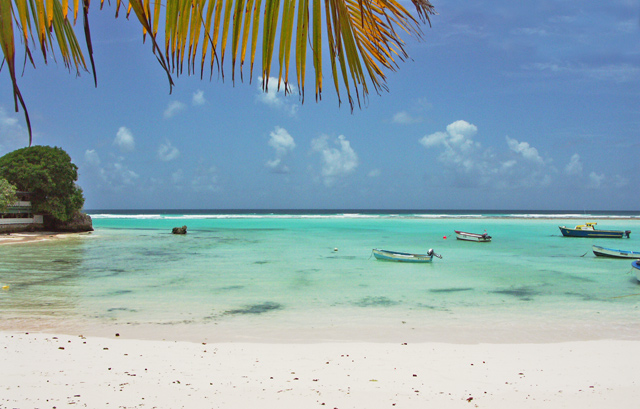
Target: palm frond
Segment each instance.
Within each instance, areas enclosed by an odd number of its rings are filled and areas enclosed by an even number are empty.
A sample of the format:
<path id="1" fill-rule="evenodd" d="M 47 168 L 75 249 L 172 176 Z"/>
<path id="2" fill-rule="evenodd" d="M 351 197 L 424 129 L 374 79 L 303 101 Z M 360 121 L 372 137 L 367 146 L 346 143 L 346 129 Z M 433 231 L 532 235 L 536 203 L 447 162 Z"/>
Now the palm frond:
<path id="1" fill-rule="evenodd" d="M 408 57 L 400 32 L 422 38 L 421 23 L 429 22 L 435 12 L 430 0 L 411 0 L 419 18 L 414 17 L 396 0 L 129 0 L 126 15 L 133 13 L 142 27 L 143 40 L 149 37 L 152 43 L 152 51 L 167 75 L 171 91 L 174 75 L 179 76 L 186 62 L 188 75 L 196 73 L 196 60 L 200 62 L 200 77 L 205 73 L 207 58 L 211 77 L 215 68 L 224 80 L 225 58 L 230 41 L 232 82 L 238 68 L 241 80 L 248 48 L 250 57 L 249 81 L 252 81 L 257 48 L 260 41 L 262 88 L 267 91 L 275 57 L 278 65 L 277 84 L 288 92 L 291 88 L 290 80 L 291 59 L 294 52 L 297 89 L 304 103 L 308 50 L 312 55 L 312 68 L 315 73 L 315 100 L 321 99 L 323 84 L 323 48 L 327 48 L 333 81 L 339 102 L 344 91 L 352 109 L 369 95 L 370 87 L 378 93 L 386 89 L 386 71 L 396 71 L 399 62 Z M 29 38 L 35 37 L 45 60 L 56 44 L 66 67 L 87 70 L 85 60 L 68 17 L 68 12 L 72 7 L 74 24 L 80 7 L 83 11 L 85 38 L 94 77 L 97 85 L 88 20 L 89 0 L 74 0 L 71 6 L 67 0 L 0 0 L 0 41 L 13 84 L 16 112 L 18 99 L 27 114 L 16 80 L 14 25 L 17 29 L 26 53 L 32 63 Z M 121 0 L 115 0 L 115 13 L 117 18 L 123 5 Z M 160 47 L 160 34 L 164 33 L 164 47 Z M 276 41 L 278 45 L 277 58 L 275 54 Z"/>

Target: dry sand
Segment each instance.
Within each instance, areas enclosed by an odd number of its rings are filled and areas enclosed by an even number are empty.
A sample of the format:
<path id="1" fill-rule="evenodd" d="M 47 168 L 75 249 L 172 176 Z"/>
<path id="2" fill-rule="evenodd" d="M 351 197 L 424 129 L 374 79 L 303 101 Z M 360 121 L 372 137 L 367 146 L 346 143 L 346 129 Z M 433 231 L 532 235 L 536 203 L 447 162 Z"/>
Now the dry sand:
<path id="1" fill-rule="evenodd" d="M 588 341 L 548 344 L 342 343 L 300 344 L 238 343 L 219 343 L 213 344 L 125 339 L 121 337 L 103 338 L 35 333 L 0 332 L 0 408 L 61 408 L 65 407 L 114 408 L 419 408 L 637 408 L 640 394 L 635 375 L 640 367 L 639 341 Z"/>
<path id="2" fill-rule="evenodd" d="M 0 234 L 0 245 L 18 244 L 42 241 L 48 240 L 61 239 L 69 237 L 80 234 L 88 234 L 86 233 L 62 233 L 38 231 L 36 232 L 28 232 L 14 233 Z"/>

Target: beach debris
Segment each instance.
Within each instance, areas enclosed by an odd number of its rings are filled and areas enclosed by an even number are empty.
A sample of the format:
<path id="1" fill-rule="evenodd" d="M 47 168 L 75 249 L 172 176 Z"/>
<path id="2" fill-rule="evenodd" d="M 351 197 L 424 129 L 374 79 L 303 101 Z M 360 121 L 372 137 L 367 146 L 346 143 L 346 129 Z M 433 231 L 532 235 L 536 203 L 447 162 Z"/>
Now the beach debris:
<path id="1" fill-rule="evenodd" d="M 185 225 L 181 227 L 174 227 L 172 230 L 172 234 L 186 234 L 187 232 L 187 226 Z"/>

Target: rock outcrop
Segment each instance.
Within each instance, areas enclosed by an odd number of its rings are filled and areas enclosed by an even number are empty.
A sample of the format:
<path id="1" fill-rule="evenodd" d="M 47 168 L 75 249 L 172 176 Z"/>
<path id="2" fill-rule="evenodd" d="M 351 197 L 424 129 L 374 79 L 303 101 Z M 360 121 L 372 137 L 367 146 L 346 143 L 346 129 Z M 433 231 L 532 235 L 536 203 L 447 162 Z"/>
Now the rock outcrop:
<path id="1" fill-rule="evenodd" d="M 45 225 L 48 230 L 59 232 L 88 232 L 94 230 L 92 226 L 92 220 L 90 216 L 84 213 L 77 211 L 70 220 L 65 222 L 57 221 L 52 224 L 53 225 L 48 225 L 47 221 L 47 217 L 45 215 Z"/>
<path id="2" fill-rule="evenodd" d="M 187 232 L 187 225 L 180 227 L 174 227 L 172 230 L 172 234 L 186 234 Z"/>

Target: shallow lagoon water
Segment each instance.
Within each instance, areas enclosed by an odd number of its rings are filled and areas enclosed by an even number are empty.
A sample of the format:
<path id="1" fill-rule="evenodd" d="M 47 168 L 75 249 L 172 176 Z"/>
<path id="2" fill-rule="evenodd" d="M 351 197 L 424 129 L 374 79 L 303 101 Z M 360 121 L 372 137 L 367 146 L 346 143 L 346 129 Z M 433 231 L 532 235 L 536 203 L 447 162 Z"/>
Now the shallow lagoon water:
<path id="1" fill-rule="evenodd" d="M 207 212 L 184 214 L 93 213 L 95 233 L 65 239 L 0 247 L 0 284 L 11 286 L 0 294 L 1 328 L 61 331 L 88 335 L 121 333 L 130 337 L 222 341 L 320 342 L 332 340 L 498 342 L 539 342 L 581 339 L 640 339 L 640 288 L 628 260 L 596 258 L 591 251 L 591 244 L 640 251 L 640 216 L 598 215 L 598 228 L 632 230 L 631 239 L 583 239 L 562 237 L 557 225 L 573 226 L 594 219 L 573 215 L 511 215 L 336 214 L 215 214 Z M 429 264 L 410 264 L 376 261 L 370 253 L 373 248 L 422 253 L 431 248 L 444 257 Z M 489 233 L 494 238 L 490 244 L 456 241 L 454 230 Z M 171 227 L 188 225 L 188 235 L 171 235 Z"/>

